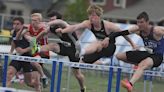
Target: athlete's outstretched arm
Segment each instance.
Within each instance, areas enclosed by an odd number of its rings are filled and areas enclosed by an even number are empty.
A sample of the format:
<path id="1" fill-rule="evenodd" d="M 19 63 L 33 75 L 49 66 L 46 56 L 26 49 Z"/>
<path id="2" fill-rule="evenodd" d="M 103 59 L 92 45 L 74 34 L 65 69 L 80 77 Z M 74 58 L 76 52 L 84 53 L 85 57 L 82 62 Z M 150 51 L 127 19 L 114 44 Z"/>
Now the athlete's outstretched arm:
<path id="1" fill-rule="evenodd" d="M 113 33 L 108 37 L 111 39 L 115 42 L 115 38 L 119 36 L 123 36 L 131 45 L 135 50 L 136 48 L 136 46 L 132 40 L 127 36 L 126 35 L 130 34 L 129 30 L 121 31 L 121 29 L 117 26 L 115 25 L 117 24 L 110 22 L 105 23 L 107 24 L 107 28 L 110 30 L 113 30 L 115 32 Z"/>
<path id="2" fill-rule="evenodd" d="M 44 24 L 44 26 L 43 24 L 44 30 L 37 35 L 36 38 L 37 40 L 45 35 L 46 35 L 50 32 L 49 29 L 51 25 L 61 25 L 61 27 L 65 27 L 64 28 L 70 25 L 66 22 L 60 19 L 55 19 L 57 20 L 54 20 Z"/>
<path id="3" fill-rule="evenodd" d="M 62 30 L 61 29 L 61 33 L 68 33 L 72 32 L 83 29 L 88 28 L 89 28 L 88 25 L 89 25 L 89 21 L 87 20 L 85 21 L 84 21 L 81 23 L 73 25 L 71 25 Z M 59 30 L 58 32 L 60 32 Z"/>

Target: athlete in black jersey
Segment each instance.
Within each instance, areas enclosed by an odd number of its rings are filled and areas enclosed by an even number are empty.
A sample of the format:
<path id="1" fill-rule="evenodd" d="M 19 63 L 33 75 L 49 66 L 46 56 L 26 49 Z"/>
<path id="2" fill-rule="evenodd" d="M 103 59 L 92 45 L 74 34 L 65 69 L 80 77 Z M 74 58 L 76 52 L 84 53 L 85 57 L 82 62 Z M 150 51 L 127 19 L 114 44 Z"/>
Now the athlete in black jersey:
<path id="1" fill-rule="evenodd" d="M 67 56 L 68 56 L 71 62 L 79 62 L 79 58 L 75 57 L 76 50 L 75 47 L 75 42 L 77 39 L 76 33 L 73 33 L 69 34 L 71 33 L 60 34 L 56 33 L 56 29 L 61 29 L 69 26 L 69 24 L 62 20 L 61 19 L 61 15 L 55 11 L 48 13 L 48 16 L 50 20 L 50 22 L 48 22 L 48 25 L 50 25 L 49 30 L 48 29 L 46 33 L 45 31 L 40 34 L 45 34 L 49 32 L 53 33 L 59 37 L 62 41 L 68 42 L 72 45 L 68 46 L 64 44 L 59 42 L 60 43 L 50 43 L 47 45 L 41 46 L 39 50 L 39 52 L 50 51 L 52 51 L 60 55 Z M 78 68 L 73 68 L 73 72 L 78 81 L 80 86 L 81 92 L 85 92 L 84 81 L 84 77 Z"/>
<path id="2" fill-rule="evenodd" d="M 98 61 L 100 58 L 105 57 L 110 57 L 114 54 L 116 47 L 115 42 L 115 38 L 109 40 L 109 37 L 112 32 L 117 32 L 121 31 L 120 28 L 113 23 L 108 21 L 102 20 L 101 17 L 103 11 L 99 6 L 95 5 L 90 5 L 87 11 L 88 12 L 89 20 L 86 20 L 81 23 L 73 25 L 70 26 L 62 30 L 58 30 L 58 32 L 65 33 L 72 32 L 77 30 L 81 30 L 88 29 L 92 31 L 98 40 L 97 42 L 94 42 L 89 45 L 87 49 L 86 47 L 85 51 L 82 50 L 81 52 L 84 56 L 82 60 L 83 62 L 87 63 L 91 63 L 98 64 L 102 62 Z M 133 47 L 134 49 L 135 47 L 131 40 L 126 37 L 126 38 L 130 43 Z"/>
<path id="3" fill-rule="evenodd" d="M 34 87 L 37 92 L 41 92 L 40 83 L 40 76 L 38 72 L 37 73 L 36 68 L 33 67 L 30 63 L 31 62 L 28 62 L 12 60 L 10 64 L 9 65 L 7 73 L 7 86 L 10 86 L 11 84 L 11 80 L 14 76 L 15 74 L 21 70 L 23 70 L 24 76 L 25 76 L 25 80 L 26 84 L 32 87 Z M 11 55 L 14 49 L 15 49 L 17 54 L 21 55 L 22 56 L 31 56 L 31 48 L 29 46 L 29 42 L 23 37 L 20 38 L 20 40 L 16 40 L 16 35 L 19 31 L 26 30 L 27 30 L 27 28 L 23 26 L 24 22 L 24 19 L 21 17 L 16 17 L 15 19 L 14 17 L 13 24 L 13 28 L 14 30 L 12 36 L 12 48 L 10 53 Z"/>

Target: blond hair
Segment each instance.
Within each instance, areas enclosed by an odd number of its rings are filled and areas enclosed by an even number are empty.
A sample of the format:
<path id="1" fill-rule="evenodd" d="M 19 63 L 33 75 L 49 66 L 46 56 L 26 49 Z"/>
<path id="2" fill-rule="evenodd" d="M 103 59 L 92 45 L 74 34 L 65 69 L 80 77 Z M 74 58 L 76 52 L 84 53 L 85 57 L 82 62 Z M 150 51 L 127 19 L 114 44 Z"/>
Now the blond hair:
<path id="1" fill-rule="evenodd" d="M 100 7 L 96 5 L 90 5 L 87 10 L 87 12 L 89 15 L 94 12 L 99 16 L 101 16 L 103 13 L 103 9 Z"/>
<path id="2" fill-rule="evenodd" d="M 30 17 L 37 16 L 41 22 L 42 18 L 42 14 L 40 13 L 34 13 L 30 15 L 32 16 Z"/>

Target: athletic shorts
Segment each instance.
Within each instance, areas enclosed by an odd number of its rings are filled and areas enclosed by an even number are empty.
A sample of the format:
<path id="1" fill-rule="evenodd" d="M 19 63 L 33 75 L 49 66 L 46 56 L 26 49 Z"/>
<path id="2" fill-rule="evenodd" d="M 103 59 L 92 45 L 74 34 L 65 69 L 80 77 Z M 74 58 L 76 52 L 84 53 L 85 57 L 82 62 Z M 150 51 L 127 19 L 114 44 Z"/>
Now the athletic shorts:
<path id="1" fill-rule="evenodd" d="M 59 44 L 60 48 L 60 52 L 58 53 L 59 55 L 68 56 L 71 62 L 79 62 L 80 59 L 76 57 L 75 56 L 76 50 L 74 46 L 68 47 L 64 46 L 63 44 Z"/>
<path id="2" fill-rule="evenodd" d="M 116 45 L 114 44 L 109 44 L 107 48 L 103 48 L 100 52 L 96 52 L 92 54 L 84 55 L 83 60 L 82 58 L 83 62 L 92 64 L 93 63 L 100 59 L 100 58 L 105 57 L 110 57 L 114 54 L 116 47 Z"/>
<path id="3" fill-rule="evenodd" d="M 146 51 L 128 51 L 127 53 L 126 51 L 127 60 L 129 63 L 134 64 L 138 64 L 143 60 L 149 57 L 153 59 L 153 67 L 157 67 L 162 63 L 163 59 L 163 55 L 161 54 L 151 54 Z"/>
<path id="4" fill-rule="evenodd" d="M 36 71 L 38 70 L 29 63 L 31 62 L 26 62 L 22 61 L 12 60 L 10 64 L 9 65 L 9 66 L 13 66 L 17 71 L 20 71 L 22 68 L 24 73 L 29 72 Z"/>

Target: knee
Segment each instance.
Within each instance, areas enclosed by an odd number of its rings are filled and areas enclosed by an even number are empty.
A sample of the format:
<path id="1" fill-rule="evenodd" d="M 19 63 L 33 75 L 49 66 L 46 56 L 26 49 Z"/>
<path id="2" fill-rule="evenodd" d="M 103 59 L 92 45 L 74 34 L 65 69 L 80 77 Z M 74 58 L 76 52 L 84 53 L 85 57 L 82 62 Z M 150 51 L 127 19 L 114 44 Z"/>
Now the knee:
<path id="1" fill-rule="evenodd" d="M 34 80 L 30 79 L 32 80 L 25 81 L 28 86 L 30 87 L 34 87 Z"/>
<path id="2" fill-rule="evenodd" d="M 116 54 L 116 58 L 119 60 L 120 60 L 124 57 L 123 56 L 121 53 L 117 53 L 119 54 Z"/>
<path id="3" fill-rule="evenodd" d="M 38 81 L 37 81 L 33 79 L 30 81 L 26 82 L 27 85 L 31 87 L 35 88 L 41 85 L 40 84 Z"/>
<path id="4" fill-rule="evenodd" d="M 101 44 L 97 44 L 97 52 L 101 51 L 103 47 L 103 45 Z"/>
<path id="5" fill-rule="evenodd" d="M 8 70 L 7 72 L 7 76 L 8 78 L 14 76 L 15 74 L 12 70 Z"/>

